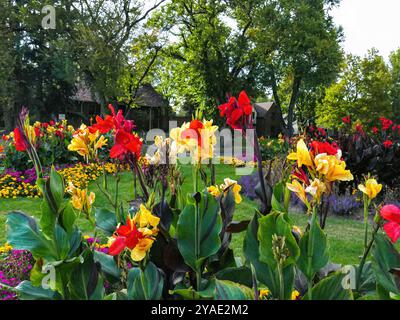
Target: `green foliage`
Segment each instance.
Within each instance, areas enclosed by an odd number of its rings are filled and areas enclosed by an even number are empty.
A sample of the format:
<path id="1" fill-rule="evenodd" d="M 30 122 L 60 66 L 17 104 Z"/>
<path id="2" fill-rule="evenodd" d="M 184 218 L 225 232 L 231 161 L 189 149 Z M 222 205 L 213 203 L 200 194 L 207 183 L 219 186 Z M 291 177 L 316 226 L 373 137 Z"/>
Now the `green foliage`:
<path id="1" fill-rule="evenodd" d="M 299 244 L 300 250 L 300 256 L 297 265 L 302 272 L 309 280 L 313 280 L 316 273 L 325 266 L 329 262 L 329 258 L 327 244 L 327 240 L 326 236 L 324 232 L 319 225 L 316 219 L 312 219 L 311 222 L 310 230 L 305 233 L 300 240 Z"/>
<path id="2" fill-rule="evenodd" d="M 160 272 L 154 264 L 151 261 L 146 267 L 144 271 L 138 268 L 133 268 L 129 271 L 128 278 L 128 286 L 127 290 L 128 294 L 128 298 L 134 300 L 159 300 L 162 295 L 164 281 L 162 276 Z"/>
<path id="3" fill-rule="evenodd" d="M 365 124 L 372 123 L 375 125 L 380 117 L 385 116 L 390 116 L 392 112 L 392 104 L 390 96 L 392 81 L 391 73 L 382 56 L 378 55 L 377 50 L 371 50 L 367 56 L 363 58 L 356 56 L 348 55 L 342 71 L 341 79 L 328 88 L 325 93 L 325 98 L 317 106 L 317 124 L 330 128 L 341 126 L 343 117 L 350 115 L 353 121 L 359 120 Z"/>
<path id="4" fill-rule="evenodd" d="M 176 233 L 178 242 L 178 247 L 185 261 L 194 271 L 199 272 L 201 269 L 205 259 L 217 253 L 221 245 L 219 234 L 221 230 L 221 224 L 220 207 L 216 200 L 207 192 L 195 194 L 194 198 L 188 199 L 188 203 L 182 212 L 179 216 Z M 197 213 L 199 216 L 199 220 L 195 222 Z"/>

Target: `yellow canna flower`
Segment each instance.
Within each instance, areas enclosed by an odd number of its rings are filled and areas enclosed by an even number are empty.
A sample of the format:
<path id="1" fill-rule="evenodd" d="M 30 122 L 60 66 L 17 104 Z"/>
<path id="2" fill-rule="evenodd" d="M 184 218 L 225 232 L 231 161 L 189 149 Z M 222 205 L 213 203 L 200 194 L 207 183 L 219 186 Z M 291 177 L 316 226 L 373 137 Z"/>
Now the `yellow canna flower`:
<path id="1" fill-rule="evenodd" d="M 131 256 L 132 260 L 138 262 L 144 259 L 147 253 L 150 249 L 154 241 L 154 239 L 146 237 L 145 238 L 139 239 L 138 243 L 131 251 Z"/>
<path id="2" fill-rule="evenodd" d="M 234 194 L 234 199 L 236 204 L 240 204 L 242 200 L 242 198 L 240 194 L 241 188 L 241 187 L 236 181 L 229 178 L 225 178 L 224 180 L 224 184 L 221 184 L 219 188 L 225 192 L 228 191 L 229 188 L 232 188 L 233 196 Z"/>
<path id="3" fill-rule="evenodd" d="M 102 136 L 101 136 L 97 142 L 95 143 L 94 148 L 95 150 L 100 149 L 104 146 L 106 146 L 108 141 L 109 140 L 104 138 L 106 137 Z"/>
<path id="4" fill-rule="evenodd" d="M 293 160 L 297 161 L 298 165 L 299 168 L 300 166 L 304 165 L 308 167 L 313 167 L 313 162 L 311 158 L 311 156 L 307 147 L 303 139 L 302 139 L 298 141 L 297 146 L 296 152 L 290 153 L 287 158 L 289 160 Z"/>
<path id="5" fill-rule="evenodd" d="M 157 228 L 158 225 L 160 221 L 160 217 L 155 216 L 142 204 L 141 203 L 139 210 L 136 214 L 133 219 L 134 223 L 138 224 L 140 232 L 140 228 L 144 228 L 148 226 L 150 226 L 153 228 Z"/>
<path id="6" fill-rule="evenodd" d="M 338 159 L 334 156 L 331 156 L 330 159 L 329 169 L 325 176 L 327 181 L 331 182 L 338 181 L 350 181 L 354 179 L 352 174 L 351 174 L 350 170 L 346 170 L 346 163 L 343 161 Z"/>
<path id="7" fill-rule="evenodd" d="M 221 193 L 221 192 L 218 187 L 219 186 L 209 186 L 211 187 L 207 187 L 209 188 L 207 189 L 210 194 L 215 197 L 218 197 Z"/>
<path id="8" fill-rule="evenodd" d="M 377 179 L 368 179 L 367 181 L 366 179 L 365 185 L 360 184 L 359 186 L 358 184 L 358 189 L 366 195 L 367 195 L 370 200 L 374 199 L 380 192 L 382 189 L 382 184 L 377 184 L 379 183 L 375 180 Z"/>
<path id="9" fill-rule="evenodd" d="M 266 299 L 270 294 L 270 290 L 268 289 L 261 289 L 259 293 L 259 298 L 262 299 Z"/>
<path id="10" fill-rule="evenodd" d="M 292 300 L 296 300 L 300 297 L 300 293 L 296 290 L 294 290 L 293 292 L 292 290 L 291 299 Z"/>
<path id="11" fill-rule="evenodd" d="M 79 136 L 78 137 L 74 137 L 71 141 L 70 145 L 68 145 L 68 150 L 77 152 L 80 155 L 86 158 L 89 154 L 89 150 L 88 146 L 83 139 Z"/>
<path id="12" fill-rule="evenodd" d="M 315 178 L 311 183 L 305 190 L 305 192 L 311 194 L 316 200 L 318 202 L 320 201 L 322 194 L 326 192 L 327 188 L 325 184 L 321 181 L 319 179 Z"/>
<path id="13" fill-rule="evenodd" d="M 310 206 L 309 205 L 305 190 L 302 184 L 300 184 L 300 182 L 296 180 L 293 180 L 292 183 L 287 183 L 286 185 L 289 190 L 295 193 L 300 200 L 305 204 L 308 206 Z"/>
<path id="14" fill-rule="evenodd" d="M 88 196 L 86 188 L 85 190 L 83 190 L 75 187 L 72 182 L 69 182 L 69 185 L 67 189 L 67 192 L 71 194 L 71 201 L 72 205 L 74 208 L 83 212 L 86 214 L 90 214 L 93 204 L 95 201 L 95 195 L 92 191 Z"/>

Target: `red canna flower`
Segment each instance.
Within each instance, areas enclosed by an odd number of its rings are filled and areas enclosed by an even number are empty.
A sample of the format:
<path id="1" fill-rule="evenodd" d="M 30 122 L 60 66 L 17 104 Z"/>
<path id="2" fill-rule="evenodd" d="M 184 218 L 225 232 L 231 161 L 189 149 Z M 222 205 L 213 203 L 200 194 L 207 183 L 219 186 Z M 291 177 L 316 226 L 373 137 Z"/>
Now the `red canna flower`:
<path id="1" fill-rule="evenodd" d="M 25 151 L 28 149 L 28 145 L 23 136 L 19 128 L 15 128 L 14 131 L 14 141 L 15 147 L 17 151 Z"/>
<path id="2" fill-rule="evenodd" d="M 184 139 L 194 139 L 198 141 L 198 146 L 200 146 L 202 145 L 201 134 L 200 130 L 204 128 L 204 126 L 202 122 L 196 119 L 195 119 L 190 122 L 190 124 L 189 129 L 183 131 L 181 135 L 181 138 Z"/>
<path id="3" fill-rule="evenodd" d="M 318 154 L 325 153 L 329 155 L 335 155 L 338 153 L 339 149 L 339 148 L 336 143 L 329 144 L 331 143 L 327 142 L 312 141 L 311 146 L 312 153 L 313 151 L 315 155 Z"/>
<path id="4" fill-rule="evenodd" d="M 110 149 L 110 158 L 118 158 L 122 159 L 126 154 L 132 153 L 136 158 L 137 161 L 140 156 L 142 145 L 142 140 L 136 135 L 129 133 L 124 130 L 119 130 L 115 136 L 115 142 L 114 146 Z"/>
<path id="5" fill-rule="evenodd" d="M 377 127 L 373 127 L 372 130 L 373 134 L 378 134 L 379 133 L 379 129 Z"/>
<path id="6" fill-rule="evenodd" d="M 356 132 L 360 133 L 364 133 L 363 127 L 362 124 L 356 124 L 355 128 Z"/>
<path id="7" fill-rule="evenodd" d="M 309 179 L 307 175 L 303 169 L 301 168 L 296 167 L 292 172 L 292 176 L 293 176 L 302 182 L 307 186 L 310 184 Z"/>
<path id="8" fill-rule="evenodd" d="M 99 116 L 96 116 L 96 124 L 92 125 L 91 127 L 100 131 L 101 134 L 105 134 L 112 130 L 124 130 L 130 133 L 135 127 L 133 121 L 125 119 L 123 115 L 122 110 L 120 110 L 115 114 L 115 109 L 110 103 L 108 107 L 113 115 L 106 115 L 104 119 Z"/>
<path id="9" fill-rule="evenodd" d="M 46 123 L 41 123 L 41 126 L 44 128 L 48 128 L 49 124 L 50 123 L 44 122 Z"/>
<path id="10" fill-rule="evenodd" d="M 388 221 L 384 226 L 384 229 L 389 238 L 391 239 L 392 243 L 396 243 L 400 237 L 400 208 L 394 205 L 385 205 L 380 211 L 380 213 L 383 218 Z"/>
<path id="11" fill-rule="evenodd" d="M 322 136 L 326 136 L 326 130 L 320 127 L 318 128 L 317 129 L 318 133 Z"/>
<path id="12" fill-rule="evenodd" d="M 109 249 L 109 254 L 113 256 L 117 255 L 123 251 L 126 247 L 133 250 L 138 243 L 141 238 L 143 238 L 143 234 L 137 229 L 136 225 L 132 219 L 128 215 L 126 225 L 122 225 L 117 228 L 114 235 L 115 239 L 112 243 Z"/>
<path id="13" fill-rule="evenodd" d="M 52 120 L 50 120 L 49 123 L 52 127 L 53 126 L 55 125 L 55 122 Z"/>
<path id="14" fill-rule="evenodd" d="M 389 149 L 393 144 L 393 142 L 389 140 L 386 140 L 383 144 L 383 146 L 387 149 Z"/>
<path id="15" fill-rule="evenodd" d="M 350 116 L 346 116 L 342 118 L 343 123 L 348 124 L 352 123 L 351 122 L 351 117 Z"/>
<path id="16" fill-rule="evenodd" d="M 383 130 L 385 131 L 390 128 L 393 124 L 393 123 L 394 122 L 389 119 L 382 117 L 380 119 L 382 127 Z"/>
<path id="17" fill-rule="evenodd" d="M 219 106 L 220 113 L 221 117 L 226 117 L 226 123 L 233 129 L 241 130 L 252 127 L 252 116 L 253 107 L 250 100 L 245 91 L 242 91 L 239 95 L 238 99 L 231 97 L 228 102 Z"/>

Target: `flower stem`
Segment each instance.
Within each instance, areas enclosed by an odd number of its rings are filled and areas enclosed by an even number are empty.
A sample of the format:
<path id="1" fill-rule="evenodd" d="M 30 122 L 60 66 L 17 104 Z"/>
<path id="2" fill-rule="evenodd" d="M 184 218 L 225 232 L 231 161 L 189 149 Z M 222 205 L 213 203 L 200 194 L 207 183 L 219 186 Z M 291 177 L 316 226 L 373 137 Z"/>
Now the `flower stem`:
<path id="1" fill-rule="evenodd" d="M 375 238 L 378 231 L 379 231 L 380 226 L 381 225 L 377 224 L 374 229 L 373 231 L 371 240 L 365 248 L 364 253 L 359 266 L 357 276 L 356 287 L 357 291 L 359 290 L 360 286 L 361 278 L 364 266 L 365 266 L 366 260 L 368 256 L 374 242 L 375 242 Z"/>

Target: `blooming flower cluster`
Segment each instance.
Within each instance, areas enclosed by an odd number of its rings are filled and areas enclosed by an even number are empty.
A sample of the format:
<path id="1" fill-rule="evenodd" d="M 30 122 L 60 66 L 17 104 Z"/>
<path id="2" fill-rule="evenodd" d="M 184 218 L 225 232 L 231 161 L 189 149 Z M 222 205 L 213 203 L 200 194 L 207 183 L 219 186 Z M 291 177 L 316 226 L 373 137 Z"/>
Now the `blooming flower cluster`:
<path id="1" fill-rule="evenodd" d="M 10 287 L 15 287 L 21 282 L 30 278 L 30 273 L 33 267 L 34 260 L 30 252 L 21 250 L 8 250 L 6 255 L 4 259 L 0 260 L 0 283 L 1 283 Z M 17 298 L 15 293 L 5 289 L 0 289 L 0 300 L 16 300 Z M 10 247 L 6 243 L 6 245 L 2 247 Z"/>
<path id="2" fill-rule="evenodd" d="M 309 150 L 303 139 L 300 139 L 297 144 L 297 150 L 288 155 L 288 160 L 296 161 L 296 166 L 293 171 L 292 176 L 292 182 L 287 184 L 288 189 L 295 193 L 304 204 L 310 209 L 310 204 L 306 193 L 310 194 L 317 204 L 319 203 L 323 194 L 329 194 L 331 190 L 332 184 L 336 181 L 349 181 L 353 180 L 353 176 L 349 170 L 346 170 L 346 163 L 341 158 L 341 150 L 334 147 L 326 145 L 326 143 L 314 141 Z"/>
<path id="3" fill-rule="evenodd" d="M 84 239 L 86 242 L 88 246 L 93 246 L 95 250 L 103 253 L 108 254 L 109 252 L 109 244 L 107 243 L 101 243 L 101 240 L 97 238 L 96 239 L 88 235 L 84 235 Z"/>
<path id="4" fill-rule="evenodd" d="M 224 178 L 224 183 L 219 186 L 211 186 L 208 188 L 208 192 L 215 197 L 219 197 L 222 194 L 226 194 L 231 189 L 234 196 L 234 199 L 236 204 L 240 204 L 242 200 L 242 198 L 240 194 L 240 192 L 242 188 L 236 181 L 229 178 Z"/>
<path id="5" fill-rule="evenodd" d="M 8 168 L 0 177 L 0 198 L 35 197 L 41 196 L 35 184 L 36 178 L 36 173 L 34 169 L 30 169 L 25 171 L 15 171 Z M 117 171 L 117 166 L 113 163 L 106 163 L 102 165 L 101 164 L 93 163 L 88 164 L 78 163 L 79 164 L 56 167 L 56 169 L 64 178 L 67 184 L 72 183 L 77 188 L 82 189 L 86 189 L 91 181 L 97 180 L 103 173 L 112 174 Z M 122 170 L 129 170 L 129 167 L 123 165 Z"/>
<path id="6" fill-rule="evenodd" d="M 195 163 L 199 163 L 205 160 L 213 158 L 214 154 L 214 148 L 217 142 L 215 133 L 218 129 L 218 126 L 214 125 L 212 120 L 204 120 L 193 119 L 191 122 L 185 123 L 180 127 L 172 129 L 170 132 L 170 137 L 176 144 L 176 152 L 179 154 L 190 152 L 192 158 Z"/>
<path id="7" fill-rule="evenodd" d="M 128 215 L 125 225 L 119 225 L 114 234 L 109 240 L 109 254 L 113 256 L 119 255 L 121 253 L 126 249 L 130 252 L 130 256 L 133 261 L 138 262 L 142 261 L 151 247 L 158 233 L 158 225 L 161 219 L 155 216 L 142 204 L 138 212 L 132 217 Z"/>

